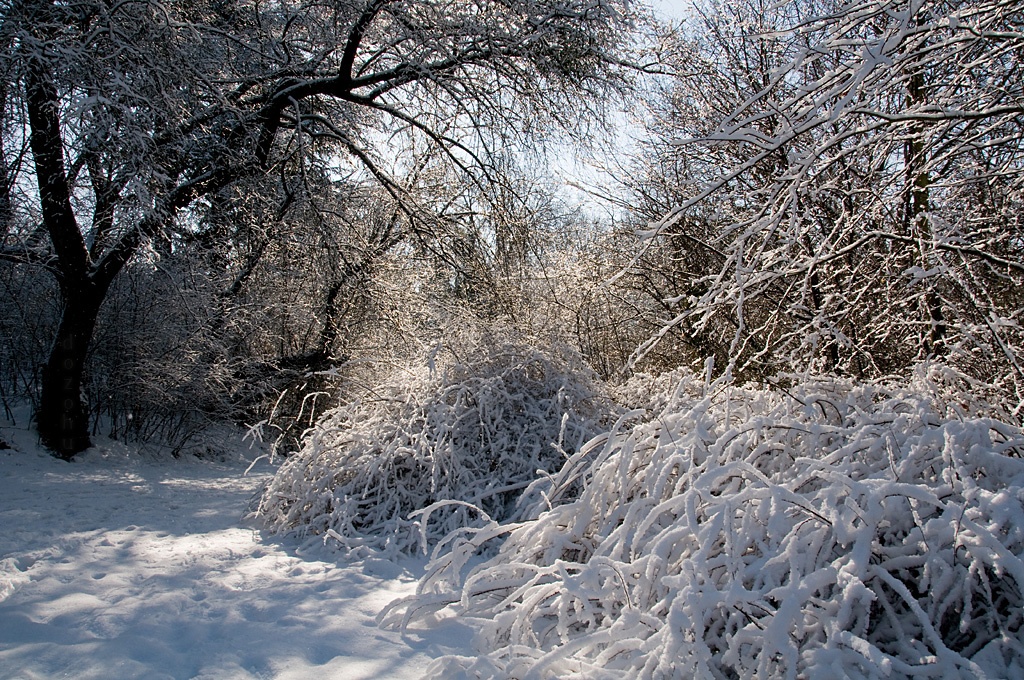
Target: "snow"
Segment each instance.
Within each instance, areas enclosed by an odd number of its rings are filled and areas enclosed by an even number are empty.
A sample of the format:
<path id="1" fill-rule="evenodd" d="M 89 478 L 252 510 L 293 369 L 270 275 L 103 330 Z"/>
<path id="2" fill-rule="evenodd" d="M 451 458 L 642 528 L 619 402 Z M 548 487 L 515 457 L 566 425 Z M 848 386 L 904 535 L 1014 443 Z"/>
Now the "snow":
<path id="1" fill-rule="evenodd" d="M 254 491 L 274 473 L 266 463 L 245 474 L 252 455 L 235 454 L 230 461 L 163 460 L 142 456 L 108 440 L 69 465 L 39 451 L 29 431 L 0 427 L 0 438 L 14 447 L 0 450 L 0 678 L 309 678 L 418 678 L 433 658 L 465 647 L 470 635 L 457 621 L 434 622 L 429 629 L 402 634 L 378 628 L 374 617 L 388 602 L 411 593 L 424 564 L 410 559 L 398 562 L 370 558 L 348 564 L 324 548 L 267 539 L 242 520 Z"/>
<path id="2" fill-rule="evenodd" d="M 460 678 L 1019 678 L 1024 669 L 1024 430 L 993 416 L 985 402 L 943 380 L 944 371 L 919 371 L 910 382 L 793 379 L 784 390 L 679 372 L 630 382 L 614 391 L 624 408 L 616 422 L 568 455 L 560 470 L 541 474 L 521 493 L 516 514 L 457 529 L 432 544 L 431 559 L 385 558 L 361 545 L 353 562 L 326 548 L 350 539 L 332 528 L 299 524 L 276 539 L 242 520 L 265 495 L 274 469 L 264 462 L 245 475 L 248 458 L 234 454 L 221 460 L 160 461 L 108 443 L 69 465 L 38 452 L 25 431 L 0 430 L 16 450 L 0 453 L 0 678 L 364 678 L 411 677 Z M 300 506 L 322 495 L 322 475 L 302 477 L 285 465 L 275 475 L 291 475 Z M 466 500 L 445 497 L 419 510 L 423 515 Z M 391 490 L 392 478 L 373 477 Z"/>

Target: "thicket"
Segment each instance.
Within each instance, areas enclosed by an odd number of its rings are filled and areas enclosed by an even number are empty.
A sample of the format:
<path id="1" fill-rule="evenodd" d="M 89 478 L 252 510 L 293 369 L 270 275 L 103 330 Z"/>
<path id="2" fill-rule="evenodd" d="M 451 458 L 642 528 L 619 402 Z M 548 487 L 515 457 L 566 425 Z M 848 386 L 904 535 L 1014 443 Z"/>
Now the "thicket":
<path id="1" fill-rule="evenodd" d="M 441 659 L 430 677 L 450 677 L 452 673 L 490 677 L 693 678 L 857 677 L 1013 677 L 1023 669 L 1024 597 L 1024 434 L 1002 421 L 970 414 L 984 409 L 948 372 L 937 370 L 908 384 L 801 382 L 786 390 L 741 388 L 682 375 L 659 412 L 627 414 L 615 427 L 586 443 L 556 474 L 546 476 L 532 489 L 539 495 L 519 522 L 493 522 L 449 535 L 437 548 L 415 595 L 392 604 L 380 617 L 385 624 L 407 626 L 444 608 L 478 627 L 480 657 Z M 497 554 L 481 563 L 476 555 L 495 539 L 504 539 Z M 581 479 L 582 491 L 566 494 Z"/>

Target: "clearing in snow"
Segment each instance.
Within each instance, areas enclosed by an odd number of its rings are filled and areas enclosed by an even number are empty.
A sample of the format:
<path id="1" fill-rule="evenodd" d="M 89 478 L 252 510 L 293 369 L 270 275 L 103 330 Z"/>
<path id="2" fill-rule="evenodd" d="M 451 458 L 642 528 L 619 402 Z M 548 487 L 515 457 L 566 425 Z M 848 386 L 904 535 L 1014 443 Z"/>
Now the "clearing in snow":
<path id="1" fill-rule="evenodd" d="M 389 601 L 412 592 L 423 562 L 367 559 L 347 564 L 317 547 L 297 551 L 294 545 L 266 541 L 242 520 L 252 493 L 274 472 L 268 464 L 244 474 L 249 462 L 239 455 L 231 462 L 146 460 L 109 441 L 67 464 L 37 450 L 32 433 L 4 427 L 2 437 L 15 447 L 0 452 L 0 678 L 319 678 L 407 678 L 419 676 L 433 658 L 466 646 L 470 637 L 466 628 L 448 620 L 422 635 L 387 631 L 377 627 L 374 617 Z"/>

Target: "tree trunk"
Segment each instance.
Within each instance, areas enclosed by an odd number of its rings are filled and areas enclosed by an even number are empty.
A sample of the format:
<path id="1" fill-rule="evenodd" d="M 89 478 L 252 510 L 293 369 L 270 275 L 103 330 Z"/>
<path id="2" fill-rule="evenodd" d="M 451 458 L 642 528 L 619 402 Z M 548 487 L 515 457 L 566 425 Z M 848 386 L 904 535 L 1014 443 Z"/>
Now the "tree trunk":
<path id="1" fill-rule="evenodd" d="M 932 227 L 929 220 L 931 176 L 927 168 L 929 150 L 924 137 L 925 129 L 923 124 L 918 123 L 911 127 L 912 136 L 906 143 L 905 161 L 907 170 L 908 202 L 905 221 L 908 232 L 916 237 L 923 243 L 933 240 Z M 923 302 L 929 330 L 927 336 L 922 339 L 924 354 L 932 358 L 943 353 L 947 328 L 942 309 L 942 300 L 934 282 L 928 282 L 929 289 L 925 294 Z M 909 79 L 907 102 L 911 108 L 926 104 L 924 73 L 916 72 Z M 922 247 L 920 254 L 922 268 L 927 270 L 933 264 L 930 253 Z"/>
<path id="2" fill-rule="evenodd" d="M 82 385 L 88 348 L 105 291 L 93 284 L 81 290 L 64 295 L 65 302 L 54 345 L 42 373 L 40 405 L 36 413 L 37 428 L 43 444 L 63 460 L 70 460 L 77 454 L 91 446 L 88 423 L 89 419 L 88 411 L 82 397 Z"/>

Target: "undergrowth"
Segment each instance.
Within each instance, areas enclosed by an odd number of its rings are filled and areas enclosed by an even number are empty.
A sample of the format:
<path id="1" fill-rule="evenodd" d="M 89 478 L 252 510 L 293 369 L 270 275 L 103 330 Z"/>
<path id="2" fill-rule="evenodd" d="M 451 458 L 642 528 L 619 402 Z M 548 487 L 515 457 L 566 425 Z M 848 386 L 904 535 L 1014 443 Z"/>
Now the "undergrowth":
<path id="1" fill-rule="evenodd" d="M 329 412 L 305 434 L 301 449 L 288 459 L 263 492 L 255 514 L 270 532 L 323 536 L 345 550 L 369 549 L 387 554 L 414 553 L 455 530 L 488 522 L 515 520 L 521 516 L 520 493 L 543 472 L 554 473 L 580 445 L 608 426 L 606 420 L 613 407 L 590 370 L 571 351 L 545 351 L 522 340 L 484 341 L 480 337 L 457 347 L 436 348 L 372 388 L 364 396 Z M 427 516 L 416 511 L 438 503 Z"/>
<path id="2" fill-rule="evenodd" d="M 586 678 L 899 678 L 1024 677 L 1024 460 L 1024 437 L 1018 428 L 939 397 L 941 390 L 922 373 L 911 387 L 831 381 L 762 389 L 707 384 L 690 376 L 666 393 L 654 418 L 635 412 L 581 447 L 556 474 L 542 478 L 530 488 L 528 512 L 453 533 L 439 542 L 416 595 L 392 604 L 380 617 L 385 625 L 405 626 L 444 610 L 478 626 L 480 657 L 445 657 L 434 664 L 431 677 Z M 498 553 L 481 562 L 478 549 L 504 538 Z"/>

